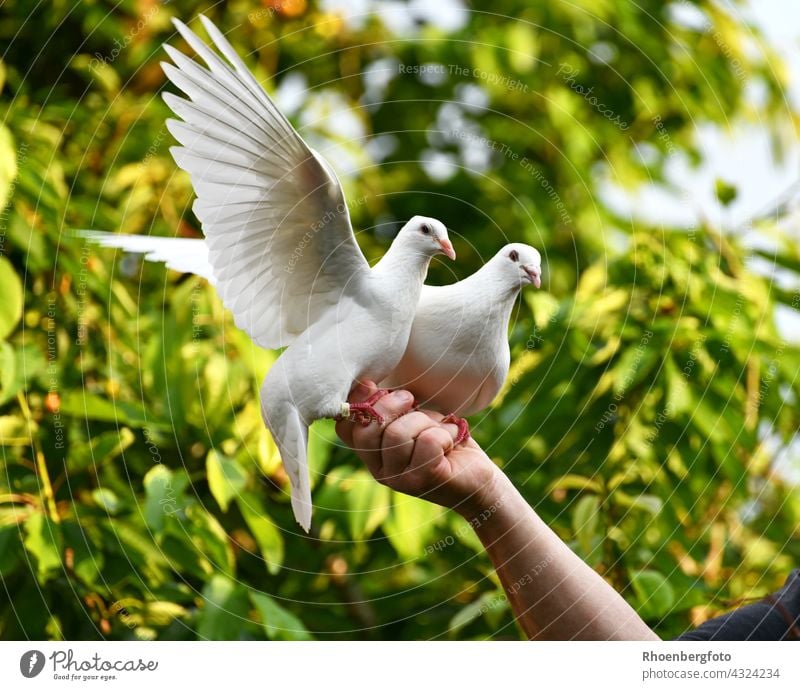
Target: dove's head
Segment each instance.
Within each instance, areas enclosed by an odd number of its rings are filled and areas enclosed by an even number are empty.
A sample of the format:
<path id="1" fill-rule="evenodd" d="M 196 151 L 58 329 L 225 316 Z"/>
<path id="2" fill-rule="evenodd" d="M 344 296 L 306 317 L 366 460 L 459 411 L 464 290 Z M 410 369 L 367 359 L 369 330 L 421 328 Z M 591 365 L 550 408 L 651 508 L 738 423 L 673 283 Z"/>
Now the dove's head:
<path id="1" fill-rule="evenodd" d="M 541 255 L 534 247 L 520 243 L 512 243 L 505 246 L 494 258 L 494 262 L 498 264 L 503 274 L 507 276 L 514 286 L 523 286 L 527 284 L 533 284 L 536 288 L 541 288 Z"/>
<path id="2" fill-rule="evenodd" d="M 455 252 L 449 238 L 447 229 L 444 224 L 433 218 L 421 216 L 414 216 L 401 230 L 398 236 L 401 236 L 419 251 L 424 254 L 432 256 L 438 254 L 443 254 L 452 260 L 456 257 Z"/>

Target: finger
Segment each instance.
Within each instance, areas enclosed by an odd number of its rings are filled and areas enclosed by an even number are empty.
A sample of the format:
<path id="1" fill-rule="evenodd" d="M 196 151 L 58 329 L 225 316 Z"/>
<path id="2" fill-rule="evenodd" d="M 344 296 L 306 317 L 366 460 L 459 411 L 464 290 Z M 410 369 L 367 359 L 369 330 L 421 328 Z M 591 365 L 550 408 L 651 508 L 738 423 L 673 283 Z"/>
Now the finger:
<path id="1" fill-rule="evenodd" d="M 455 440 L 458 436 L 459 430 L 458 425 L 453 423 L 447 422 L 449 423 L 440 423 L 439 427 L 449 433 L 451 437 L 452 443 L 451 445 L 454 446 Z M 438 421 L 444 418 L 442 415 Z"/>
<path id="2" fill-rule="evenodd" d="M 417 436 L 409 466 L 410 469 L 417 469 L 430 468 L 442 459 L 454 447 L 454 440 L 457 434 L 457 427 L 453 425 L 446 425 L 436 424 L 427 428 Z M 446 426 L 454 426 L 456 430 L 454 434 L 450 433 Z"/>
<path id="3" fill-rule="evenodd" d="M 434 492 L 449 480 L 451 472 L 449 461 L 445 455 L 453 448 L 453 437 L 442 425 L 434 424 L 423 430 L 416 438 L 409 463 L 403 475 L 404 486 L 415 487 L 414 495 L 424 496 Z"/>
<path id="4" fill-rule="evenodd" d="M 340 418 L 335 425 L 335 431 L 337 435 L 346 446 L 353 448 L 353 431 L 356 424 L 347 418 Z"/>
<path id="5" fill-rule="evenodd" d="M 415 411 L 404 415 L 387 426 L 383 433 L 381 450 L 382 454 L 382 478 L 386 479 L 398 476 L 404 472 L 409 465 L 417 436 L 428 428 L 436 426 L 437 422 L 424 412 Z"/>
<path id="6" fill-rule="evenodd" d="M 361 381 L 358 381 L 351 391 L 347 401 L 353 403 L 358 402 L 362 402 L 368 398 L 379 389 L 378 388 L 374 381 L 368 380 Z"/>
<path id="7" fill-rule="evenodd" d="M 384 421 L 380 424 L 374 421 L 366 426 L 355 425 L 352 431 L 352 447 L 367 466 L 373 476 L 379 477 L 382 463 L 381 456 L 382 435 L 386 426 L 409 411 L 414 406 L 414 397 L 410 392 L 403 390 L 398 390 L 383 396 L 375 405 L 376 411 L 382 416 Z"/>

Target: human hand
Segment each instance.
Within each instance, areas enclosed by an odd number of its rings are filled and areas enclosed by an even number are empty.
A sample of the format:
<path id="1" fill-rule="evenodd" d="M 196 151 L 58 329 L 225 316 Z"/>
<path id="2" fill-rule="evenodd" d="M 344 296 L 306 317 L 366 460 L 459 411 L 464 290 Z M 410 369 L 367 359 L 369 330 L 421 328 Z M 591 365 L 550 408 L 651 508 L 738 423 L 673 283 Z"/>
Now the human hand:
<path id="1" fill-rule="evenodd" d="M 384 419 L 382 424 L 373 421 L 367 427 L 344 419 L 336 424 L 336 432 L 344 443 L 351 447 L 362 460 L 377 481 L 397 491 L 424 499 L 455 510 L 469 520 L 482 511 L 491 503 L 495 483 L 502 473 L 472 438 L 453 448 L 458 429 L 455 424 L 442 424 L 443 415 L 431 411 L 413 410 L 414 400 L 410 391 L 398 390 L 383 396 L 374 406 Z M 353 391 L 349 399 L 350 403 L 363 401 L 378 389 L 373 382 L 363 382 Z"/>

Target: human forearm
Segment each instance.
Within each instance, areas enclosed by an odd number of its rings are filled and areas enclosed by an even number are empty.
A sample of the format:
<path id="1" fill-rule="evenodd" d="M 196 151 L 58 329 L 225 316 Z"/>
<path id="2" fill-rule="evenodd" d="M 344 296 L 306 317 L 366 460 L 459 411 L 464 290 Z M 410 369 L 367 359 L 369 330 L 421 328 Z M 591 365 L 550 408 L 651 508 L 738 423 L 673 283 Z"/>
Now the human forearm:
<path id="1" fill-rule="evenodd" d="M 475 512 L 479 506 L 473 506 L 464 515 L 471 523 L 493 562 L 519 623 L 530 639 L 654 640 L 658 638 L 619 594 L 569 548 L 541 519 L 522 497 L 503 473 L 498 470 L 491 483 L 481 495 L 482 512 Z"/>
<path id="2" fill-rule="evenodd" d="M 454 446 L 457 426 L 442 422 L 442 415 L 413 409 L 414 397 L 405 391 L 396 391 L 381 398 L 375 405 L 385 421 L 363 426 L 344 420 L 337 423 L 337 433 L 350 447 L 354 448 L 376 479 L 391 488 L 456 510 L 472 524 L 494 563 L 520 624 L 529 637 L 539 639 L 658 639 L 627 604 L 603 579 L 576 556 L 534 512 L 505 476 L 472 439 Z M 375 391 L 375 384 L 363 384 L 352 394 L 351 403 L 363 400 Z"/>

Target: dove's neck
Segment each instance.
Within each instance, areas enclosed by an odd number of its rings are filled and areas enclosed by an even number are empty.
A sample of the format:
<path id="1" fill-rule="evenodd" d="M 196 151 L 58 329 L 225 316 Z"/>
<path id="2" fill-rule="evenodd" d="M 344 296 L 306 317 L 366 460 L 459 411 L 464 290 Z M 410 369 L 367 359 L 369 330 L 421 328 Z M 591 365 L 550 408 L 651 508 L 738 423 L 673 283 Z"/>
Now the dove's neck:
<path id="1" fill-rule="evenodd" d="M 469 277 L 457 284 L 460 288 L 469 292 L 472 296 L 471 300 L 475 309 L 483 314 L 488 322 L 507 325 L 516 301 L 522 287 L 520 282 L 509 278 L 509 274 L 499 266 L 490 261 Z"/>
<path id="2" fill-rule="evenodd" d="M 419 247 L 409 242 L 403 237 L 398 237 L 378 263 L 373 268 L 374 273 L 384 279 L 390 280 L 395 288 L 411 296 L 416 293 L 417 299 L 428 270 L 431 256 L 420 252 Z"/>

